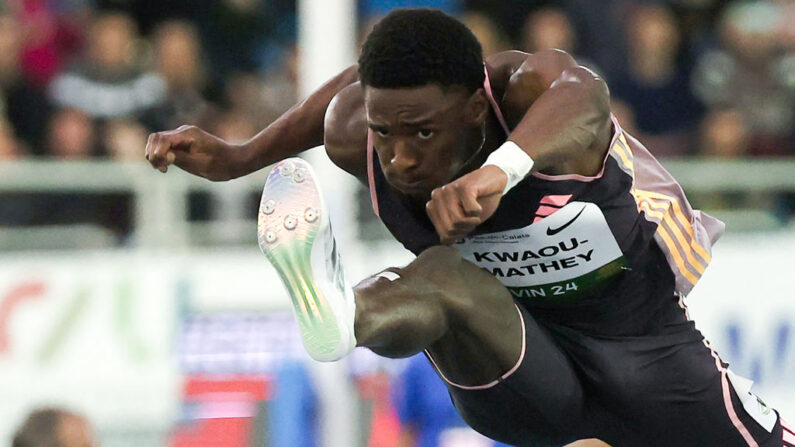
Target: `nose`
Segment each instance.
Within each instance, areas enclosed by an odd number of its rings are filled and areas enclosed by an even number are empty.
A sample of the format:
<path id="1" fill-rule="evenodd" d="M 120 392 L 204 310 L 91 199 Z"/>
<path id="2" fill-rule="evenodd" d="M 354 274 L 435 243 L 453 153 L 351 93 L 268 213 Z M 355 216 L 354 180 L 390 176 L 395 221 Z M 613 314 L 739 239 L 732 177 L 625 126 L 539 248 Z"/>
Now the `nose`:
<path id="1" fill-rule="evenodd" d="M 408 172 L 412 171 L 418 167 L 421 160 L 418 152 L 408 144 L 401 141 L 396 141 L 393 147 L 393 155 L 390 161 L 392 168 L 399 172 Z"/>

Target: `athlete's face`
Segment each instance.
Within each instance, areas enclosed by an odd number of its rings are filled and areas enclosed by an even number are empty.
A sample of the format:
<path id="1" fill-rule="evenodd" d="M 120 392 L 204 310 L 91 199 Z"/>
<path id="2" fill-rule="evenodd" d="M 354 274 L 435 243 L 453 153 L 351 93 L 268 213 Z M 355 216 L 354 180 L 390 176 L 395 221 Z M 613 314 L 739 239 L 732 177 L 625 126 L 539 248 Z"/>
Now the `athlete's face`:
<path id="1" fill-rule="evenodd" d="M 365 87 L 365 102 L 368 126 L 372 131 L 374 138 L 374 146 L 387 181 L 395 188 L 409 195 L 427 199 L 433 189 L 449 182 L 458 174 L 482 144 L 481 129 L 488 107 L 481 90 L 472 94 L 461 88 L 452 87 L 444 89 L 435 84 L 420 87 L 395 89 Z"/>

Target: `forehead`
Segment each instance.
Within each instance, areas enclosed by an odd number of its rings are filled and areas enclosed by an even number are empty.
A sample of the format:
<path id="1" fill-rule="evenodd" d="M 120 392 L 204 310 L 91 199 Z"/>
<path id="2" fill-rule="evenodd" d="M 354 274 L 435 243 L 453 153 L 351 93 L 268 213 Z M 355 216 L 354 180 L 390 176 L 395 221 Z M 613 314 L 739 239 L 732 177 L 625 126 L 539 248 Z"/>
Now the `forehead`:
<path id="1" fill-rule="evenodd" d="M 434 84 L 419 87 L 392 89 L 377 88 L 366 86 L 364 91 L 365 95 L 365 104 L 368 120 L 373 121 L 398 119 L 402 120 L 415 119 L 437 119 L 454 110 L 459 109 L 468 96 L 463 88 L 444 88 Z"/>

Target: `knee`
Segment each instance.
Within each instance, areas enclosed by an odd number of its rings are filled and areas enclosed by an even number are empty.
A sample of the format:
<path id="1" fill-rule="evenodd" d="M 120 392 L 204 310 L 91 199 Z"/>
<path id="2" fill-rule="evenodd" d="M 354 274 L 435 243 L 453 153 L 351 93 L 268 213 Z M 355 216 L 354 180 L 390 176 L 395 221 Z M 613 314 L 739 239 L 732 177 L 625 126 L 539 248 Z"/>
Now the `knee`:
<path id="1" fill-rule="evenodd" d="M 478 267 L 470 263 L 461 257 L 457 250 L 449 246 L 433 246 L 424 251 L 410 264 L 404 270 L 409 274 L 418 275 L 426 278 L 430 280 L 440 280 L 444 278 L 454 278 L 466 273 L 470 268 L 479 269 Z"/>
<path id="2" fill-rule="evenodd" d="M 356 313 L 354 321 L 354 331 L 358 345 L 368 347 L 377 354 L 385 357 L 396 358 L 408 357 L 426 348 L 429 343 L 441 337 L 447 329 L 446 317 L 442 301 L 437 294 L 418 288 L 418 284 L 411 278 L 401 278 L 394 281 L 378 276 L 374 276 L 364 280 L 354 288 L 356 303 Z"/>

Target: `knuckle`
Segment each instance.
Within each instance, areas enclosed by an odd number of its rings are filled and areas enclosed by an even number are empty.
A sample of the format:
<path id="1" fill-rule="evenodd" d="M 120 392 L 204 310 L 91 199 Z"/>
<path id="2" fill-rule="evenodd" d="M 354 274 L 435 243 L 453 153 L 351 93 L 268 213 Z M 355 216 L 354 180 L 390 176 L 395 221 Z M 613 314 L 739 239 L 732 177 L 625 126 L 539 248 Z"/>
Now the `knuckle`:
<path id="1" fill-rule="evenodd" d="M 191 137 L 195 135 L 197 133 L 198 129 L 197 127 L 193 126 L 188 126 L 183 130 L 183 134 L 189 137 Z"/>

